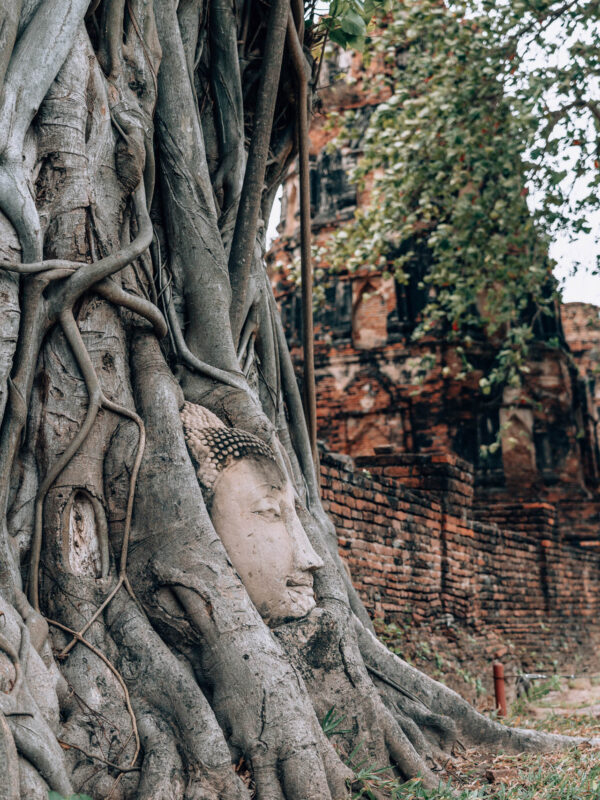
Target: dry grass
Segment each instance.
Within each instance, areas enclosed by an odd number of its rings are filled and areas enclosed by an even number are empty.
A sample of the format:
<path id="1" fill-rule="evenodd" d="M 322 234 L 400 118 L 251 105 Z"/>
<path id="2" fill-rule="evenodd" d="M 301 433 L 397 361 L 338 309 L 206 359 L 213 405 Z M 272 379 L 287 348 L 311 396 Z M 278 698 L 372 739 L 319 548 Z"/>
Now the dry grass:
<path id="1" fill-rule="evenodd" d="M 370 800 L 384 797 L 399 800 L 600 800 L 600 747 L 585 744 L 559 753 L 487 756 L 474 750 L 458 753 L 445 765 L 444 779 L 437 791 L 425 790 L 418 780 L 402 784 L 385 778 L 380 774 L 368 775 L 368 770 L 364 771 L 362 784 L 355 784 L 354 799 Z M 600 737 L 600 718 L 581 714 L 553 714 L 544 704 L 544 687 L 538 687 L 536 701 L 526 706 L 517 703 L 507 724 L 582 737 Z M 555 688 L 555 683 L 548 682 L 548 691 Z M 544 717 L 539 719 L 539 709 L 543 709 Z"/>

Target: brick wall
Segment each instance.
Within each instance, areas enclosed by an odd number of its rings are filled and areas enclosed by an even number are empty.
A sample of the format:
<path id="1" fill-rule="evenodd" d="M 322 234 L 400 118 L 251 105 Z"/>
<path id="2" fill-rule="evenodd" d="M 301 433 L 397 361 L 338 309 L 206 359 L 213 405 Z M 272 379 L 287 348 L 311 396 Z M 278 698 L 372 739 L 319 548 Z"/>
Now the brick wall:
<path id="1" fill-rule="evenodd" d="M 520 503 L 511 508 L 472 509 L 473 479 L 469 464 L 449 454 L 411 455 L 384 455 L 369 458 L 368 469 L 359 460 L 355 466 L 348 458 L 325 454 L 322 460 L 323 497 L 337 528 L 340 552 L 349 567 L 357 590 L 373 615 L 392 621 L 411 615 L 415 623 L 431 624 L 452 619 L 480 633 L 505 636 L 518 645 L 555 648 L 568 642 L 577 650 L 591 642 L 591 634 L 598 626 L 600 607 L 600 552 L 566 539 L 559 530 L 554 505 L 544 502 Z"/>

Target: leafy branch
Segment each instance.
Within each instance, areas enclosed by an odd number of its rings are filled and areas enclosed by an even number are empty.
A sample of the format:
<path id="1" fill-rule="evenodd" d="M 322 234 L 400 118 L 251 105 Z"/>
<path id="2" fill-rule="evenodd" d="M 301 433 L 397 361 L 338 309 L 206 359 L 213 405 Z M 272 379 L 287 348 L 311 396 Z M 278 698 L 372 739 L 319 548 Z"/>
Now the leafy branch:
<path id="1" fill-rule="evenodd" d="M 519 385 L 532 341 L 546 338 L 543 320 L 555 318 L 556 285 L 549 250 L 553 238 L 564 231 L 573 236 L 590 232 L 589 215 L 600 207 L 600 127 L 596 93 L 600 60 L 594 43 L 600 30 L 600 12 L 598 2 L 557 3 L 538 1 L 440 3 L 436 0 L 398 1 L 389 13 L 380 13 L 366 53 L 383 65 L 370 83 L 379 82 L 385 101 L 375 106 L 362 142 L 363 154 L 352 176 L 362 190 L 369 187 L 370 203 L 358 210 L 352 224 L 338 233 L 326 257 L 334 268 L 352 271 L 374 269 L 408 284 L 421 266 L 426 266 L 419 288 L 427 299 L 413 337 L 435 334 L 462 346 L 468 371 L 470 350 L 477 341 L 499 341 L 497 361 L 481 386 L 489 393 L 494 383 Z M 348 138 L 357 112 L 350 112 L 337 144 Z"/>

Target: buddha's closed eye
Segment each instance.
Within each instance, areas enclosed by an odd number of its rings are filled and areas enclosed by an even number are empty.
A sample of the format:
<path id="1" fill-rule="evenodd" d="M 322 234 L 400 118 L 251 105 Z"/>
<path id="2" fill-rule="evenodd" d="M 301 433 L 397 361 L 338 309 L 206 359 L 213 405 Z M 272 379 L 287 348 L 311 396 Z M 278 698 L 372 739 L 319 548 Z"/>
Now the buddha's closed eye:
<path id="1" fill-rule="evenodd" d="M 282 515 L 279 503 L 273 500 L 264 498 L 253 506 L 252 513 L 257 515 L 269 521 L 280 520 Z"/>

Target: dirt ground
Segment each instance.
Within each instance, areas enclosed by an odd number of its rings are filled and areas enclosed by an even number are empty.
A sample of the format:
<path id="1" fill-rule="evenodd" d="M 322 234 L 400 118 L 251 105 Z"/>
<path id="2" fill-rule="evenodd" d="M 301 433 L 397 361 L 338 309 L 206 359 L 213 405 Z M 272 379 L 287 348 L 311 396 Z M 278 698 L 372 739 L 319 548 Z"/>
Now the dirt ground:
<path id="1" fill-rule="evenodd" d="M 560 688 L 553 690 L 537 701 L 528 705 L 527 714 L 535 719 L 544 719 L 551 715 L 570 716 L 587 716 L 600 718 L 600 674 L 588 677 L 577 677 L 573 679 L 561 679 Z"/>
<path id="2" fill-rule="evenodd" d="M 594 744 L 585 744 L 563 752 L 539 755 L 503 755 L 489 756 L 473 750 L 456 753 L 454 759 L 446 767 L 446 772 L 460 800 L 566 800 L 600 800 L 600 726 L 600 673 L 572 678 L 555 676 L 546 680 L 533 681 L 529 689 L 529 697 L 520 697 L 511 706 L 507 723 L 514 726 L 535 728 L 569 735 L 595 738 Z M 443 792 L 438 797 L 447 798 Z"/>

